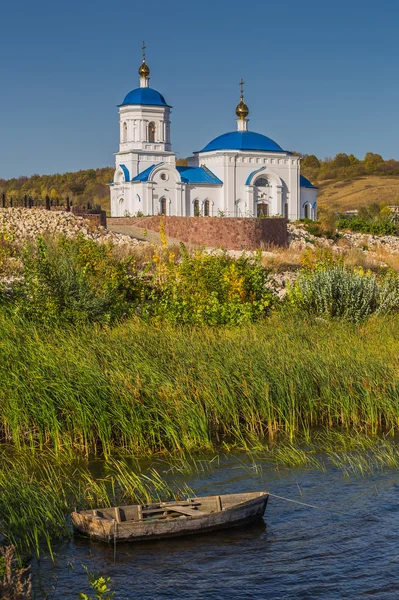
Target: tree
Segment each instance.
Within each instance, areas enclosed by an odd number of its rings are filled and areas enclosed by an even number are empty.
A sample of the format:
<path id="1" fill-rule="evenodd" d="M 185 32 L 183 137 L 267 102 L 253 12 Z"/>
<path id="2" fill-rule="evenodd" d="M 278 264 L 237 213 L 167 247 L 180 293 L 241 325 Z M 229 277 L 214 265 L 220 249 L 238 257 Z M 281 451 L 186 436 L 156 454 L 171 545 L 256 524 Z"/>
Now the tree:
<path id="1" fill-rule="evenodd" d="M 309 155 L 307 155 L 302 159 L 301 164 L 304 168 L 319 169 L 320 167 L 320 160 L 313 154 Z"/>
<path id="2" fill-rule="evenodd" d="M 364 159 L 364 163 L 366 171 L 370 172 L 375 170 L 377 169 L 384 164 L 384 160 L 381 155 L 370 152 L 366 152 Z"/>
<path id="3" fill-rule="evenodd" d="M 350 166 L 351 163 L 349 158 L 347 154 L 345 153 L 338 153 L 335 157 L 332 162 L 332 166 L 339 168 Z"/>

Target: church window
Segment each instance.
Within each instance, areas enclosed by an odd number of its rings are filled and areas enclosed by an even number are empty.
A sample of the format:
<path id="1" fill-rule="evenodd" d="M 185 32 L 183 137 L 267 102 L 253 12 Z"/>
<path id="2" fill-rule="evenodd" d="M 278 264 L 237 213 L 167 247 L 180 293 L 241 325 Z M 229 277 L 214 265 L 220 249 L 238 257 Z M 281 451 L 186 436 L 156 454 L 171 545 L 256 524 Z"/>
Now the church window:
<path id="1" fill-rule="evenodd" d="M 123 142 L 127 142 L 127 124 L 125 121 L 123 124 Z"/>
<path id="2" fill-rule="evenodd" d="M 204 215 L 205 217 L 209 217 L 210 215 L 210 201 L 207 199 L 204 204 Z"/>
<path id="3" fill-rule="evenodd" d="M 162 215 L 166 215 L 166 198 L 161 198 L 160 203 L 160 214 Z"/>
<path id="4" fill-rule="evenodd" d="M 160 178 L 164 181 L 165 181 L 169 178 L 168 177 L 166 173 L 161 173 Z"/>
<path id="5" fill-rule="evenodd" d="M 151 142 L 155 142 L 155 130 L 156 130 L 154 122 L 150 122 L 148 126 L 148 141 Z"/>
<path id="6" fill-rule="evenodd" d="M 309 204 L 305 204 L 304 209 L 304 218 L 307 219 L 309 218 Z"/>
<path id="7" fill-rule="evenodd" d="M 200 204 L 198 199 L 194 200 L 194 216 L 200 216 Z"/>
<path id="8" fill-rule="evenodd" d="M 255 186 L 260 187 L 268 187 L 269 185 L 267 178 L 263 177 L 258 177 L 255 182 Z"/>

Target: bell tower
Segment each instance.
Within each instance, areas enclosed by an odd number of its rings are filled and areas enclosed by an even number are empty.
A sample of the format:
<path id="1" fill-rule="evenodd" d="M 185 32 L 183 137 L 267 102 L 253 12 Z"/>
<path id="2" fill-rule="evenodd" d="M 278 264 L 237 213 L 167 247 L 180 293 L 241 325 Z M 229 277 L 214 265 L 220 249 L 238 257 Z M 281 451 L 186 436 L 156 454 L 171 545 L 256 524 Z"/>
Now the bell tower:
<path id="1" fill-rule="evenodd" d="M 120 143 L 119 152 L 126 152 L 139 150 L 149 152 L 171 152 L 170 129 L 170 116 L 171 108 L 160 93 L 149 86 L 149 80 L 150 70 L 146 62 L 145 52 L 146 47 L 143 41 L 142 54 L 142 62 L 138 70 L 139 76 L 139 87 L 127 94 L 123 102 L 119 107 L 120 127 Z"/>

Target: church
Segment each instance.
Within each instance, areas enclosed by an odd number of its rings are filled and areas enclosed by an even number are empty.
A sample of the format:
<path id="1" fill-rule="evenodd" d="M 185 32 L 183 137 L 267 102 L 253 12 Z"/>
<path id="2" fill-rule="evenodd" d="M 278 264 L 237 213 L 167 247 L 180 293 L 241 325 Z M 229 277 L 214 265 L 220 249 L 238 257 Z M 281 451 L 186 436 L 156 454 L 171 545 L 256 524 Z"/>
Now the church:
<path id="1" fill-rule="evenodd" d="M 110 185 L 111 217 L 152 215 L 222 217 L 264 217 L 283 216 L 291 220 L 303 218 L 317 219 L 317 189 L 310 181 L 300 174 L 300 158 L 285 150 L 265 135 L 247 130 L 249 109 L 244 101 L 243 84 L 241 80 L 241 98 L 236 110 L 238 129 L 218 136 L 187 160 L 187 166 L 176 165 L 176 154 L 172 151 L 171 138 L 171 107 L 160 93 L 149 86 L 150 70 L 146 63 L 143 44 L 143 60 L 139 69 L 140 86 L 127 94 L 119 108 L 120 126 L 120 141 L 119 150 L 116 154 L 116 168 L 113 181 Z"/>

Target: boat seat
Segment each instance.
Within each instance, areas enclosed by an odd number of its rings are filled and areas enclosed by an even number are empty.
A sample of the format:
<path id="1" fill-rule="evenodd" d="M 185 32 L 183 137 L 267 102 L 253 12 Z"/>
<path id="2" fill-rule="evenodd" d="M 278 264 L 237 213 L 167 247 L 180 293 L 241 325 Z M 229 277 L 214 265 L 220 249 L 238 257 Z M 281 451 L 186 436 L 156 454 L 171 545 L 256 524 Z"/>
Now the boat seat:
<path id="1" fill-rule="evenodd" d="M 181 513 L 182 514 L 189 516 L 202 516 L 208 514 L 204 512 L 197 509 L 193 509 L 185 506 L 174 506 L 169 508 L 169 510 Z"/>

